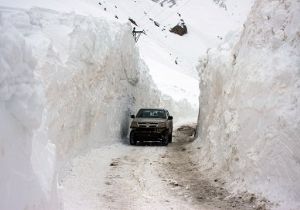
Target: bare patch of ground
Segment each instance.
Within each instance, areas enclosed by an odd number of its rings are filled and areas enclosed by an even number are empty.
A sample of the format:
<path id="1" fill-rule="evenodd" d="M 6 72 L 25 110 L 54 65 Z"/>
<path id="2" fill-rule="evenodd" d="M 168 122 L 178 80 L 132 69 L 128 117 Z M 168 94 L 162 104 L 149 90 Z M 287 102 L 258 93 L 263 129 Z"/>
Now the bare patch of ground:
<path id="1" fill-rule="evenodd" d="M 195 133 L 195 125 L 187 125 L 179 128 L 174 132 L 175 141 L 169 148 L 166 154 L 165 160 L 162 168 L 165 170 L 166 177 L 173 193 L 194 204 L 196 210 L 198 206 L 207 206 L 208 209 L 224 209 L 228 210 L 239 209 L 248 210 L 252 209 L 259 210 L 266 210 L 269 203 L 266 199 L 259 199 L 253 194 L 246 193 L 236 196 L 231 195 L 224 187 L 224 181 L 216 179 L 212 181 L 203 175 L 199 169 L 199 165 L 195 162 L 193 162 L 191 156 L 193 152 L 199 152 L 197 149 L 193 150 L 187 149 L 187 145 L 192 141 Z"/>

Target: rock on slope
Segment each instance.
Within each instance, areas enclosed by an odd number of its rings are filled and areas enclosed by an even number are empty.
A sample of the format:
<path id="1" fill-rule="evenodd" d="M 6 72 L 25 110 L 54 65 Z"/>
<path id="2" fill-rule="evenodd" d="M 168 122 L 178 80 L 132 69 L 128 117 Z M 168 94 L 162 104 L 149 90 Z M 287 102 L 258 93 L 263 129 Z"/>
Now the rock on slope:
<path id="1" fill-rule="evenodd" d="M 201 60 L 199 67 L 200 75 L 200 87 L 201 91 L 199 121 L 199 138 L 203 149 L 200 159 L 205 169 L 209 169 L 214 176 L 221 177 L 228 181 L 232 190 L 237 192 L 246 190 L 257 193 L 261 193 L 272 201 L 279 203 L 279 209 L 300 209 L 300 141 L 300 51 L 300 1 L 284 0 L 286 1 L 257 0 L 244 26 L 244 30 L 238 42 L 233 46 L 234 41 L 225 43 L 217 49 L 208 51 L 207 57 Z"/>

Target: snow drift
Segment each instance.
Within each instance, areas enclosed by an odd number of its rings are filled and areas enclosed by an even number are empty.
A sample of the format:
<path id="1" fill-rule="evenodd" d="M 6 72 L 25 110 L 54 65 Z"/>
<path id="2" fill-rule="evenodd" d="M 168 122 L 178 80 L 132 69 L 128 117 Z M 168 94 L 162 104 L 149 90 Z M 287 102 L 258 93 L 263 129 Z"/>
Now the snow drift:
<path id="1" fill-rule="evenodd" d="M 226 42 L 217 49 L 207 51 L 207 57 L 202 59 L 199 67 L 200 75 L 200 88 L 201 92 L 199 122 L 199 135 L 202 148 L 200 156 L 204 168 L 208 169 L 214 176 L 223 178 L 229 182 L 228 186 L 237 192 L 248 191 L 262 194 L 272 201 L 280 204 L 279 209 L 300 209 L 300 167 L 299 163 L 300 157 L 300 69 L 300 30 L 299 26 L 300 14 L 300 2 L 289 0 L 283 1 L 257 0 L 244 26 L 244 30 L 238 42 L 234 40 Z"/>
<path id="2" fill-rule="evenodd" d="M 1 15 L 0 56 L 0 93 L 0 117 L 1 140 L 0 144 L 1 158 L 0 171 L 1 195 L 0 209 L 60 209 L 60 204 L 57 193 L 57 184 L 56 175 L 57 163 L 63 163 L 82 151 L 115 141 L 127 135 L 129 122 L 129 114 L 142 106 L 158 106 L 160 95 L 153 83 L 147 68 L 140 58 L 131 34 L 131 26 L 107 21 L 102 19 L 77 15 L 73 13 L 62 13 L 39 8 L 24 10 L 1 7 L 0 11 Z"/>

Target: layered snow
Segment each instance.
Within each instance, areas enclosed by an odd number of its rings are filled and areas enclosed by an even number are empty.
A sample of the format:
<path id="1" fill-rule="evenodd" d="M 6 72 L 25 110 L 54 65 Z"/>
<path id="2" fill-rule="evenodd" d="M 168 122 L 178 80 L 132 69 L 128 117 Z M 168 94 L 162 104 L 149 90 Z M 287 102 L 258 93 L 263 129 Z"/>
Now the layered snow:
<path id="1" fill-rule="evenodd" d="M 21 12 L 9 11 L 3 15 L 14 23 L 21 25 L 20 30 L 25 34 L 27 40 L 33 45 L 33 53 L 38 59 L 36 73 L 45 87 L 48 132 L 49 136 L 57 147 L 59 159 L 83 144 L 84 149 L 87 145 L 95 146 L 104 142 L 109 143 L 111 137 L 122 137 L 126 136 L 128 129 L 127 119 L 130 113 L 134 112 L 141 106 L 154 106 L 159 104 L 159 93 L 151 82 L 151 78 L 147 73 L 147 69 L 143 62 L 139 59 L 139 55 L 130 32 L 130 26 L 107 22 L 102 19 L 98 19 L 72 14 L 61 14 L 57 12 L 40 9 L 31 9 L 27 13 Z"/>
<path id="2" fill-rule="evenodd" d="M 160 102 L 160 93 L 152 81 L 146 66 L 140 57 L 131 34 L 131 26 L 112 22 L 102 19 L 38 8 L 26 10 L 3 7 L 0 9 L 1 17 L 0 56 L 1 74 L 1 121 L 1 162 L 0 166 L 1 172 L 0 209 L 61 209 L 57 186 L 57 169 L 72 157 L 79 154 L 83 151 L 103 145 L 109 145 L 126 137 L 129 129 L 129 115 L 141 107 L 157 107 Z"/>
<path id="3" fill-rule="evenodd" d="M 55 163 L 55 146 L 48 141 L 47 134 L 37 130 L 41 125 L 43 120 L 44 104 L 41 84 L 34 75 L 36 60 L 32 55 L 31 45 L 27 43 L 24 36 L 11 23 L 11 22 L 0 16 L 0 121 L 0 131 L 1 135 L 0 144 L 0 186 L 0 209 L 59 209 L 59 201 L 57 197 Z"/>
<path id="4" fill-rule="evenodd" d="M 300 106 L 299 102 L 300 94 L 300 38 L 299 34 L 300 6 L 299 2 L 290 0 L 285 1 L 257 0 L 245 24 L 242 35 L 225 41 L 219 48 L 208 51 L 207 56 L 202 59 L 199 66 L 201 95 L 200 100 L 199 129 L 200 144 L 202 148 L 199 158 L 205 169 L 215 177 L 220 177 L 227 181 L 227 185 L 235 192 L 249 191 L 265 196 L 273 202 L 280 205 L 272 208 L 285 209 L 300 209 L 300 167 L 299 163 L 300 153 Z"/>
<path id="5" fill-rule="evenodd" d="M 137 50 L 134 46 L 134 42 L 131 35 L 129 26 L 125 27 L 117 23 L 112 27 L 104 21 L 98 21 L 88 17 L 72 16 L 66 18 L 66 24 L 61 24 L 62 29 L 56 27 L 56 30 L 63 31 L 67 28 L 70 30 L 58 37 L 49 37 L 52 41 L 46 49 L 50 47 L 50 50 L 55 52 L 55 42 L 62 42 L 66 44 L 66 52 L 62 51 L 62 55 L 47 55 L 45 66 L 41 65 L 43 72 L 43 76 L 47 82 L 46 88 L 49 107 L 48 111 L 54 114 L 49 117 L 48 124 L 51 125 L 49 132 L 52 138 L 58 147 L 59 155 L 64 155 L 74 147 L 82 144 L 85 149 L 86 145 L 95 146 L 104 142 L 108 144 L 112 137 L 124 137 L 127 133 L 129 116 L 130 112 L 134 112 L 134 105 L 141 106 L 154 106 L 159 103 L 159 94 L 151 86 L 151 79 L 147 74 L 147 70 L 145 66 L 139 59 Z M 50 15 L 45 25 L 45 31 L 50 30 L 58 25 L 54 17 Z M 75 20 L 75 23 L 68 24 L 69 21 Z M 69 56 L 63 61 L 65 55 Z M 59 97 L 59 103 L 55 103 Z M 55 23 L 48 23 L 53 20 Z M 52 72 L 54 68 L 57 72 Z"/>

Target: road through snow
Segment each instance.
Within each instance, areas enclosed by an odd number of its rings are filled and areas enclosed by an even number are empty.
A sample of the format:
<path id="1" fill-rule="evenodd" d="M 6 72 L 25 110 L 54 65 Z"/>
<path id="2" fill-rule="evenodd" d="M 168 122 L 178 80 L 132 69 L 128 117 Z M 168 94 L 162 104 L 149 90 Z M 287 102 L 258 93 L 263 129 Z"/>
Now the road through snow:
<path id="1" fill-rule="evenodd" d="M 77 157 L 72 161 L 71 166 L 65 169 L 65 176 L 60 179 L 63 186 L 64 208 L 70 210 L 119 209 L 201 209 L 205 210 L 216 209 L 253 209 L 250 204 L 234 197 L 230 197 L 228 192 L 223 188 L 221 183 L 213 183 L 201 177 L 197 164 L 189 158 L 192 153 L 186 146 L 190 141 L 191 137 L 195 131 L 189 127 L 182 127 L 175 132 L 174 142 L 167 147 L 164 147 L 156 144 L 152 145 L 145 145 L 131 146 L 126 143 L 118 143 L 92 150 L 84 155 Z"/>

